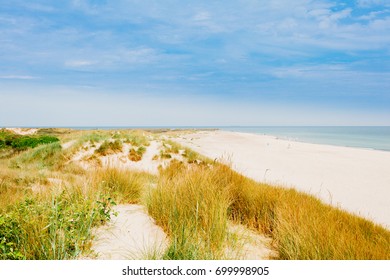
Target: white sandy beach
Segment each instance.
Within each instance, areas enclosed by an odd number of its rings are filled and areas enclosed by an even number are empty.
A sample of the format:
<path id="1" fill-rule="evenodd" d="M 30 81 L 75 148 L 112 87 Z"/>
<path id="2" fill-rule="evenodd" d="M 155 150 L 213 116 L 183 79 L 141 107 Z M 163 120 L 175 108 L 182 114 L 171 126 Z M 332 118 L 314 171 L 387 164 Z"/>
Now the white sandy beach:
<path id="1" fill-rule="evenodd" d="M 339 206 L 344 209 L 369 219 L 390 229 L 390 152 L 304 143 L 279 139 L 271 136 L 222 131 L 203 131 L 198 133 L 183 135 L 175 140 L 212 159 L 223 159 L 231 162 L 233 169 L 255 180 L 287 187 L 292 187 L 319 197 L 326 203 Z"/>

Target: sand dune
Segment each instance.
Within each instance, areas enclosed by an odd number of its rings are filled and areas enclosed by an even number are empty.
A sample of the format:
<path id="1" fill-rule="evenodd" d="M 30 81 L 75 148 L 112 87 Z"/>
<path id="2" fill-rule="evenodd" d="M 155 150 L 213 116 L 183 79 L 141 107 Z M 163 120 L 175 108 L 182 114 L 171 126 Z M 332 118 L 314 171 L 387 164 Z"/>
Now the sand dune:
<path id="1" fill-rule="evenodd" d="M 255 180 L 294 188 L 312 194 L 333 205 L 370 219 L 389 228 L 390 224 L 390 152 L 304 143 L 285 140 L 270 136 L 221 131 L 208 131 L 181 136 L 176 140 L 182 144 L 186 145 L 198 152 L 214 159 L 216 158 L 230 161 L 234 169 Z"/>
<path id="2" fill-rule="evenodd" d="M 35 134 L 38 130 L 39 129 L 31 128 L 5 128 L 5 129 L 17 134 L 22 135 L 30 135 Z"/>

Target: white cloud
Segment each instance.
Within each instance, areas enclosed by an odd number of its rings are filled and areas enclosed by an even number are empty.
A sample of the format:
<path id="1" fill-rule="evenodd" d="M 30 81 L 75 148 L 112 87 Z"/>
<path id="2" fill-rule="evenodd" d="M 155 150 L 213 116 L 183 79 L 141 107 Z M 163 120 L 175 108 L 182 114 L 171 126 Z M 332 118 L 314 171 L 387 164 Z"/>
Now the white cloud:
<path id="1" fill-rule="evenodd" d="M 38 78 L 34 76 L 24 75 L 2 75 L 1 74 L 0 79 L 11 79 L 15 80 L 13 79 L 20 80 L 31 80 L 36 79 Z"/>
<path id="2" fill-rule="evenodd" d="M 369 7 L 375 5 L 379 5 L 390 6 L 390 4 L 388 0 L 357 0 L 358 5 L 362 7 Z"/>
<path id="3" fill-rule="evenodd" d="M 210 18 L 210 13 L 206 11 L 201 11 L 203 12 L 199 12 L 194 15 L 193 20 L 197 22 L 201 22 L 208 21 Z"/>
<path id="4" fill-rule="evenodd" d="M 70 67 L 72 67 L 76 68 L 90 66 L 96 64 L 96 62 L 95 61 L 83 60 L 70 60 L 65 62 L 65 66 Z"/>
<path id="5" fill-rule="evenodd" d="M 158 53 L 156 49 L 146 47 L 142 48 L 143 47 L 139 48 L 124 50 L 120 51 L 120 55 L 119 55 L 118 59 L 122 60 L 122 59 L 127 63 L 133 64 L 144 63 L 150 63 L 156 61 L 158 58 Z"/>
<path id="6" fill-rule="evenodd" d="M 368 21 L 375 19 L 379 16 L 387 14 L 390 12 L 390 10 L 386 9 L 387 10 L 375 11 L 371 12 L 368 14 L 358 17 L 358 19 L 363 20 L 370 20 Z"/>

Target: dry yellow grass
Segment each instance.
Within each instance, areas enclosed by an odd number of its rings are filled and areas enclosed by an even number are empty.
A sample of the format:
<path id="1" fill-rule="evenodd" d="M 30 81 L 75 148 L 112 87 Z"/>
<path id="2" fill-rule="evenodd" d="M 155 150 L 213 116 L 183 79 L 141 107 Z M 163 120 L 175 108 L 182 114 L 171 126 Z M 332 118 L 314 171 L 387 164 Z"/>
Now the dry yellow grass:
<path id="1" fill-rule="evenodd" d="M 201 166 L 195 166 L 189 167 L 176 162 L 163 172 L 156 190 L 152 192 L 148 207 L 150 213 L 167 231 L 175 242 L 168 257 L 189 258 L 220 258 L 220 250 L 226 236 L 226 220 L 230 219 L 266 234 L 273 238 L 273 245 L 279 253 L 279 259 L 356 259 L 390 259 L 390 232 L 364 219 L 327 205 L 312 196 L 293 190 L 257 183 L 233 171 L 228 166 L 217 164 L 211 167 Z M 195 248 L 190 244 L 196 244 Z"/>
<path id="2" fill-rule="evenodd" d="M 227 211 L 229 204 L 229 198 L 227 190 L 224 186 L 218 184 L 214 178 L 217 174 L 206 170 L 205 166 L 187 166 L 175 160 L 168 168 L 162 171 L 158 183 L 157 188 L 152 190 L 147 204 L 149 213 L 167 233 L 171 240 L 171 245 L 166 254 L 165 258 L 170 259 L 218 259 L 222 257 L 222 251 L 226 241 L 227 215 Z"/>
<path id="3" fill-rule="evenodd" d="M 0 259 L 62 259 L 75 258 L 84 250 L 88 250 L 91 227 L 109 218 L 110 208 L 114 203 L 146 203 L 149 212 L 170 236 L 171 245 L 165 255 L 166 259 L 224 259 L 223 251 L 228 241 L 227 224 L 230 220 L 270 236 L 281 259 L 390 259 L 390 232 L 372 222 L 325 204 L 312 196 L 289 189 L 257 183 L 233 171 L 228 166 L 210 162 L 189 150 L 185 152 L 189 163 L 174 161 L 156 177 L 149 174 L 115 169 L 98 168 L 94 171 L 84 171 L 74 163 L 67 163 L 69 157 L 87 141 L 102 141 L 113 137 L 122 140 L 126 137 L 138 143 L 148 141 L 140 131 L 133 139 L 131 133 L 95 132 L 72 133 L 68 131 L 63 137 L 67 140 L 76 140 L 75 145 L 65 151 L 56 143 L 38 147 L 7 158 L 0 159 Z M 48 181 L 51 177 L 63 182 L 56 188 Z M 44 191 L 35 194 L 32 190 L 32 185 L 40 185 Z"/>

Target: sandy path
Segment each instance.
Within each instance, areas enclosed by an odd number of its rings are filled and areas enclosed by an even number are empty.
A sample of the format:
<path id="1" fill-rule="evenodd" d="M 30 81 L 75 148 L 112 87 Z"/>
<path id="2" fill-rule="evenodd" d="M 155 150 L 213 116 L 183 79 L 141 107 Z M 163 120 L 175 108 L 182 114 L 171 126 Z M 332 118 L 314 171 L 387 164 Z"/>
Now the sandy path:
<path id="1" fill-rule="evenodd" d="M 247 228 L 246 226 L 230 223 L 228 225 L 228 230 L 230 234 L 234 234 L 238 239 L 233 246 L 229 247 L 226 251 L 226 255 L 227 259 L 244 260 L 266 260 L 275 258 L 279 255 L 275 250 L 271 249 L 272 239 Z"/>
<path id="2" fill-rule="evenodd" d="M 116 205 L 113 210 L 117 212 L 118 216 L 112 216 L 111 220 L 107 225 L 97 228 L 94 233 L 95 237 L 91 248 L 97 253 L 97 258 L 108 260 L 145 259 L 155 258 L 159 259 L 168 246 L 168 242 L 165 234 L 160 227 L 158 227 L 145 211 L 143 206 L 137 205 Z"/>
<path id="3" fill-rule="evenodd" d="M 314 195 L 331 204 L 338 205 L 342 208 L 370 219 L 385 226 L 390 228 L 390 152 L 379 151 L 304 143 L 278 139 L 271 136 L 258 135 L 242 133 L 221 131 L 212 131 L 180 136 L 177 141 L 213 159 L 222 157 L 230 160 L 234 169 L 255 180 L 296 188 Z"/>
<path id="4" fill-rule="evenodd" d="M 61 146 L 63 147 L 61 148 L 65 150 L 67 149 L 74 145 L 76 142 L 76 140 L 73 140 L 69 141 L 65 143 L 64 142 Z"/>

